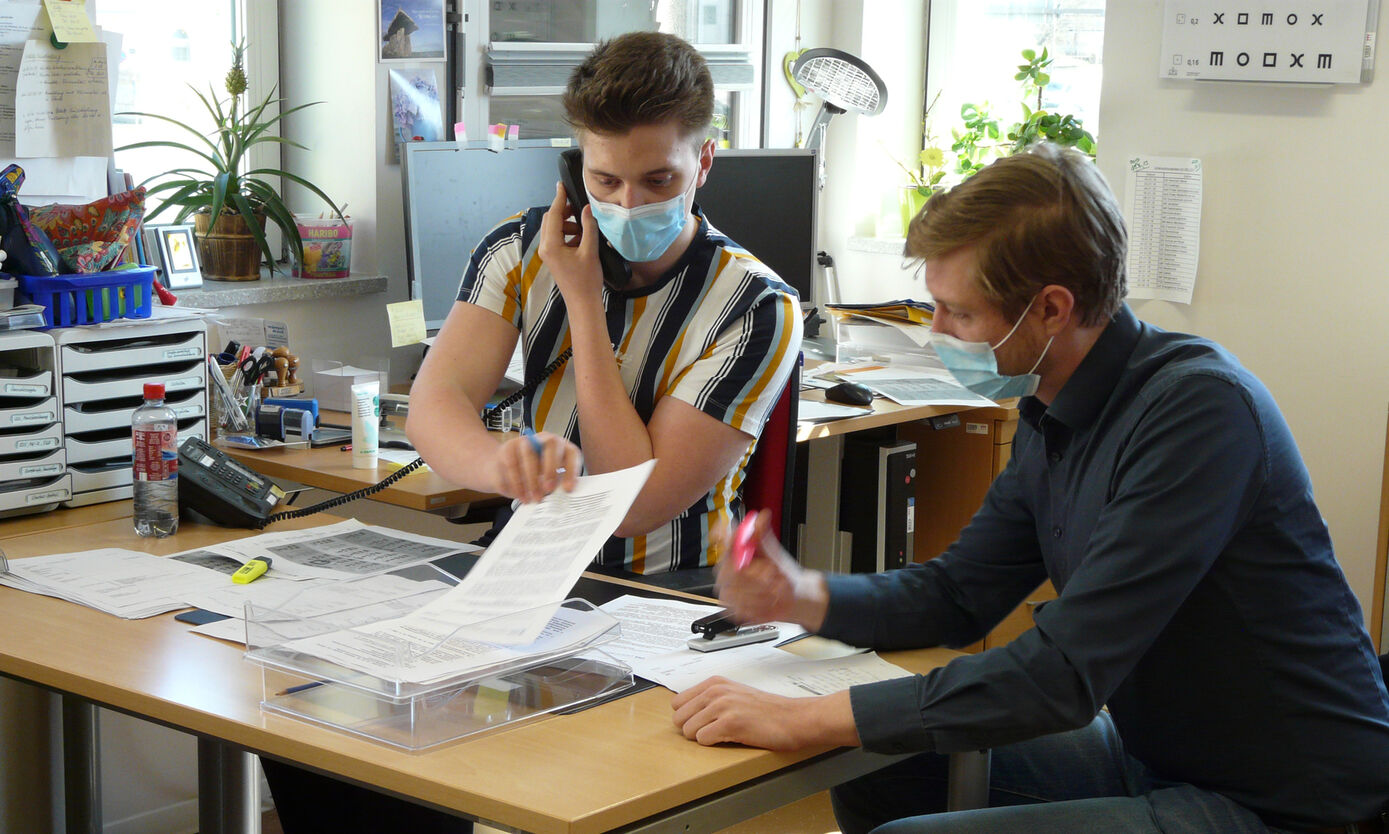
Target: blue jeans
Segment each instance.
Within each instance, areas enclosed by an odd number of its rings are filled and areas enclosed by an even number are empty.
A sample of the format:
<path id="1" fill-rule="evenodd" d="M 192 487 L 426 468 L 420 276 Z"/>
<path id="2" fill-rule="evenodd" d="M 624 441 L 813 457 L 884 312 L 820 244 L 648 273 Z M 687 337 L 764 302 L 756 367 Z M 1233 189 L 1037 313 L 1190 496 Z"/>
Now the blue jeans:
<path id="1" fill-rule="evenodd" d="M 1102 712 L 1088 727 L 995 749 L 992 754 L 989 808 L 945 813 L 948 757 L 938 754 L 923 754 L 834 788 L 831 793 L 837 820 L 844 834 L 952 834 L 959 832 L 1028 832 L 1032 834 L 1094 834 L 1099 831 L 1123 834 L 1263 834 L 1279 830 L 1268 827 L 1252 811 L 1219 794 L 1187 784 L 1158 781 L 1137 760 L 1127 756 L 1109 715 Z"/>

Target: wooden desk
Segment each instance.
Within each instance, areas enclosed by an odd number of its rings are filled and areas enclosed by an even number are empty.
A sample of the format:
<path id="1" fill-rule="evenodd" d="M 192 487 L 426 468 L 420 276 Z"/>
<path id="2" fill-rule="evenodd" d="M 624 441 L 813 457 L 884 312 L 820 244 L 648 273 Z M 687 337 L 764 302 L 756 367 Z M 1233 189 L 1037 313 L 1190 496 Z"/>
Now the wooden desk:
<path id="1" fill-rule="evenodd" d="M 712 831 L 898 760 L 854 749 L 816 749 L 795 753 L 777 753 L 733 746 L 703 747 L 682 738 L 672 723 L 668 691 L 650 689 L 569 716 L 555 716 L 413 754 L 260 710 L 260 671 L 242 658 L 242 647 L 193 635 L 169 615 L 131 622 L 51 598 L 0 588 L 0 674 L 57 690 L 68 700 L 99 704 L 199 736 L 201 832 L 236 830 L 254 811 L 254 787 L 246 790 L 250 751 L 302 765 L 456 813 L 522 831 L 582 834 L 605 831 Z M 139 539 L 126 517 L 3 539 L 11 558 L 113 546 L 164 554 L 245 536 L 247 532 L 187 523 L 171 539 Z M 927 671 L 958 655 L 945 649 L 889 654 L 891 660 L 915 671 Z M 284 522 L 284 529 L 303 528 L 334 521 L 321 516 Z"/>
<path id="2" fill-rule="evenodd" d="M 356 469 L 352 467 L 351 454 L 343 451 L 336 445 L 313 449 L 306 446 L 291 446 L 262 450 L 248 450 L 214 442 L 214 446 L 263 475 L 276 479 L 282 479 L 337 493 L 347 493 L 373 485 L 390 474 L 394 468 L 383 464 L 374 469 Z M 369 497 L 375 500 L 415 510 L 438 512 L 467 507 L 471 502 L 494 499 L 496 495 L 464 488 L 450 482 L 431 470 L 417 470 L 396 483 Z"/>

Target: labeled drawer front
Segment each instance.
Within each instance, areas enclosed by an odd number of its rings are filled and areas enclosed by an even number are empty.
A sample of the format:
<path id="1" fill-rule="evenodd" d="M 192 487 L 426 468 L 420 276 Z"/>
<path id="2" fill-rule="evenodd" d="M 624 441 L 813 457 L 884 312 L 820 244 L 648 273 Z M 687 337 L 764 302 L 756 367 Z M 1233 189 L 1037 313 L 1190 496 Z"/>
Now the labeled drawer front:
<path id="1" fill-rule="evenodd" d="M 68 474 L 64 474 L 40 483 L 16 482 L 0 485 L 0 513 L 11 511 L 35 511 L 56 506 L 58 502 L 71 498 L 71 482 Z"/>
<path id="2" fill-rule="evenodd" d="M 91 441 L 72 436 L 66 437 L 66 446 L 69 465 L 89 462 L 123 458 L 129 460 L 132 454 L 132 436 L 127 432 L 123 436 L 111 439 Z M 195 436 L 207 440 L 207 422 L 205 418 L 199 418 L 192 424 L 181 428 L 177 435 L 179 442 L 189 436 Z"/>
<path id="3" fill-rule="evenodd" d="M 29 398 L 34 397 L 46 397 L 53 393 L 53 373 L 49 370 L 42 370 L 35 374 L 30 374 L 11 376 L 6 376 L 6 371 L 0 369 L 0 405 L 4 404 L 5 399 L 13 397 Z"/>
<path id="4" fill-rule="evenodd" d="M 96 400 L 142 396 L 144 383 L 164 383 L 167 394 L 205 388 L 207 362 L 200 360 L 184 365 L 180 365 L 167 370 L 129 369 L 132 376 L 97 380 L 83 380 L 65 375 L 63 379 L 63 396 L 65 404 L 90 402 Z"/>
<path id="5" fill-rule="evenodd" d="M 76 344 L 63 344 L 60 349 L 60 369 L 63 374 L 113 368 L 139 368 L 151 365 L 193 360 L 205 361 L 206 355 L 203 333 L 191 333 L 181 340 L 166 343 L 138 346 L 104 347 L 101 341 Z"/>
<path id="6" fill-rule="evenodd" d="M 74 493 L 79 493 L 115 487 L 128 486 L 132 484 L 132 466 L 128 463 L 117 466 L 102 466 L 74 465 L 68 470 L 72 477 L 72 488 Z"/>
<path id="7" fill-rule="evenodd" d="M 0 458 L 0 482 L 52 477 L 63 473 L 66 467 L 66 454 L 64 449 L 58 448 L 51 451 L 34 455 Z"/>
<path id="8" fill-rule="evenodd" d="M 48 426 L 31 430 L 21 430 L 0 432 L 0 457 L 12 455 L 30 455 L 60 448 L 63 444 L 63 432 L 60 422 Z"/>
<path id="9" fill-rule="evenodd" d="M 59 419 L 57 398 L 51 396 L 37 403 L 14 407 L 6 407 L 5 401 L 0 401 L 0 431 L 16 428 L 51 425 Z"/>
<path id="10" fill-rule="evenodd" d="M 109 409 L 95 408 L 88 410 L 70 406 L 64 408 L 63 420 L 66 432 L 70 435 L 130 426 L 133 413 L 139 405 L 130 405 L 122 407 Z M 180 420 L 206 416 L 206 407 L 202 390 L 197 390 L 168 396 L 166 403 Z"/>

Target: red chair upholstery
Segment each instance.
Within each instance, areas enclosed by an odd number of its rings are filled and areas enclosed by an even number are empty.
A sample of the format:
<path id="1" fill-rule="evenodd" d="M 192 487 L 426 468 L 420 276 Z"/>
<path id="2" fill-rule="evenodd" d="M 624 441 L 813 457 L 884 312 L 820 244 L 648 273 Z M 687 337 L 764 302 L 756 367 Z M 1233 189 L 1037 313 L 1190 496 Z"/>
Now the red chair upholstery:
<path id="1" fill-rule="evenodd" d="M 799 357 L 796 365 L 764 428 L 747 468 L 743 489 L 744 508 L 749 511 L 755 510 L 771 512 L 772 528 L 789 552 L 795 553 L 795 524 L 791 516 L 796 456 L 796 437 L 801 361 Z"/>

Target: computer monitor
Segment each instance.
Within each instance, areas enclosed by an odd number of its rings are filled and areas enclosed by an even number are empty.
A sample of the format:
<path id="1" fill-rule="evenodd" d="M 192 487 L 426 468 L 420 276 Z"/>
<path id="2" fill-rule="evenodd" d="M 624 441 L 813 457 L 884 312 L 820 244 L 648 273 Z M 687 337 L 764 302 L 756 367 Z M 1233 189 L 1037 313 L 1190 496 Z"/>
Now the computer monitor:
<path id="1" fill-rule="evenodd" d="M 427 328 L 438 330 L 452 306 L 472 249 L 497 222 L 527 208 L 552 202 L 558 177 L 557 158 L 562 149 L 531 140 L 497 154 L 486 149 L 485 143 L 419 142 L 405 144 L 403 172 L 408 264 L 412 299 L 421 299 Z M 805 149 L 771 149 L 767 150 L 719 150 L 707 181 L 695 198 L 715 227 L 761 259 L 807 301 L 811 300 L 815 268 L 817 200 L 815 152 Z"/>
<path id="2" fill-rule="evenodd" d="M 765 263 L 798 292 L 803 303 L 812 301 L 816 259 L 818 189 L 815 151 L 808 149 L 723 149 L 718 150 L 706 184 L 696 192 L 696 201 L 712 225 Z"/>

